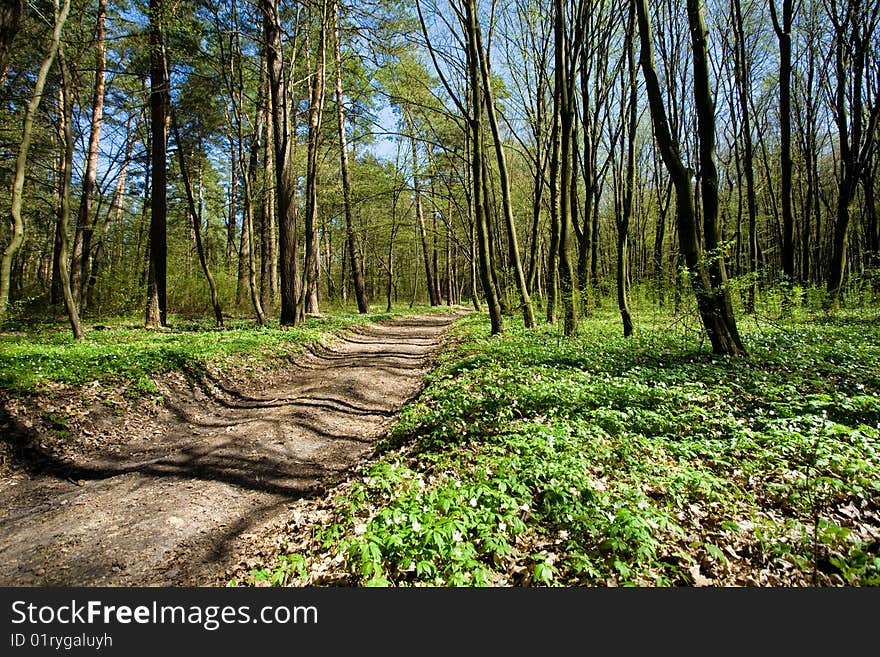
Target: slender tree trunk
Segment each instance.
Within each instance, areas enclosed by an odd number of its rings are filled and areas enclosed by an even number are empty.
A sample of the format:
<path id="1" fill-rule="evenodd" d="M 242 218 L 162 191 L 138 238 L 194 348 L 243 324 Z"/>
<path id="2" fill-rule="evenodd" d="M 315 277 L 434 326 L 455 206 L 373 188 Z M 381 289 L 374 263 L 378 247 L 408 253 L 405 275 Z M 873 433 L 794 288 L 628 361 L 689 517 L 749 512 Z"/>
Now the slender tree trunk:
<path id="1" fill-rule="evenodd" d="M 222 36 L 220 50 L 223 75 L 232 106 L 232 117 L 224 110 L 227 126 L 226 130 L 230 171 L 230 185 L 228 211 L 225 223 L 225 255 L 224 268 L 227 273 L 231 273 L 235 265 L 236 247 L 239 186 L 239 177 L 242 167 L 239 158 L 241 147 L 240 141 L 241 131 L 240 100 L 241 94 L 237 92 L 236 83 L 240 75 L 236 68 L 236 54 L 241 62 L 240 51 L 236 53 L 235 47 L 238 22 L 238 9 L 237 0 L 233 0 L 230 9 L 231 23 L 228 38 L 228 56 L 224 48 L 227 41 L 227 35 Z M 236 289 L 236 305 L 238 305 L 238 289 Z M 218 31 L 226 29 L 218 26 Z M 264 59 L 264 54 L 261 50 L 261 58 Z"/>
<path id="2" fill-rule="evenodd" d="M 659 175 L 655 186 L 656 190 L 658 213 L 653 252 L 655 281 L 659 306 L 663 308 L 665 301 L 664 260 L 664 247 L 667 215 L 670 205 L 673 188 L 671 182 L 665 186 L 665 200 L 662 195 Z M 655 162 L 655 168 L 659 168 L 659 162 Z"/>
<path id="3" fill-rule="evenodd" d="M 184 185 L 191 222 L 200 264 L 209 288 L 211 304 L 215 315 L 216 326 L 220 327 L 224 325 L 217 287 L 215 281 L 208 265 L 202 241 L 201 230 L 202 216 L 197 207 L 193 193 L 179 130 L 174 110 L 170 107 L 170 118 L 176 144 L 180 170 Z"/>
<path id="4" fill-rule="evenodd" d="M 240 238 L 238 252 L 238 261 L 236 281 L 236 297 L 235 302 L 237 306 L 241 304 L 243 295 L 248 283 L 248 263 L 247 254 L 252 250 L 251 227 L 247 221 L 243 219 L 240 234 Z M 251 213 L 254 200 L 250 198 Z"/>
<path id="5" fill-rule="evenodd" d="M 635 21 L 634 4 L 630 3 L 627 33 L 627 89 L 621 89 L 622 94 L 628 90 L 628 102 L 626 108 L 628 116 L 625 186 L 622 207 L 622 215 L 618 221 L 617 258 L 617 299 L 622 322 L 624 336 L 629 337 L 633 332 L 633 324 L 627 296 L 628 274 L 628 234 L 631 220 L 635 179 L 635 145 L 638 114 L 637 101 L 637 85 L 634 54 Z"/>
<path id="6" fill-rule="evenodd" d="M 482 177 L 483 205 L 486 216 L 487 235 L 490 252 L 490 274 L 499 303 L 502 315 L 508 315 L 509 311 L 506 296 L 506 288 L 499 283 L 498 270 L 494 263 L 499 261 L 503 262 L 504 256 L 496 240 L 497 226 L 497 201 L 489 172 L 485 142 L 481 143 L 482 161 Z M 481 134 L 485 135 L 485 131 Z"/>
<path id="7" fill-rule="evenodd" d="M 348 246 L 348 253 L 351 263 L 355 294 L 359 311 L 362 315 L 370 312 L 365 286 L 362 260 L 358 248 L 353 223 L 351 203 L 351 186 L 349 172 L 347 143 L 345 129 L 345 116 L 343 102 L 342 73 L 339 20 L 339 0 L 334 0 L 333 4 L 334 22 L 334 53 L 336 69 L 335 84 L 338 130 L 340 145 L 340 162 L 343 190 L 344 210 L 346 226 L 346 238 Z"/>
<path id="8" fill-rule="evenodd" d="M 474 216 L 476 227 L 480 276 L 490 316 L 491 331 L 493 335 L 503 332 L 503 323 L 501 307 L 492 276 L 492 252 L 489 238 L 484 195 L 482 125 L 483 100 L 480 82 L 480 75 L 476 36 L 477 7 L 476 0 L 465 0 L 465 27 L 467 55 L 468 82 L 470 90 L 471 110 L 468 122 L 470 130 L 471 162 L 471 172 L 473 189 Z"/>
<path id="9" fill-rule="evenodd" d="M 53 244 L 53 258 L 52 277 L 50 287 L 50 305 L 57 306 L 63 302 L 63 293 L 60 276 L 59 259 L 59 255 L 64 243 L 60 231 L 61 227 L 60 222 L 56 221 L 55 224 Z M 63 171 L 64 164 L 62 155 L 59 159 L 59 163 L 58 174 Z M 60 213 L 60 189 L 56 201 L 56 212 Z M 60 186 L 60 178 L 59 180 L 56 186 Z"/>
<path id="10" fill-rule="evenodd" d="M 865 209 L 865 237 L 866 267 L 875 271 L 880 263 L 880 223 L 877 210 L 876 169 L 877 164 L 876 160 L 872 163 L 868 163 L 861 176 L 861 183 L 863 188 Z M 875 291 L 880 290 L 880 282 L 875 278 L 874 287 Z"/>
<path id="11" fill-rule="evenodd" d="M 592 210 L 593 206 L 594 190 L 597 184 L 595 167 L 593 123 L 591 113 L 589 68 L 583 64 L 580 70 L 581 92 L 581 103 L 583 134 L 583 146 L 581 150 L 581 171 L 585 190 L 582 211 L 581 227 L 578 233 L 578 255 L 577 268 L 579 288 L 584 295 L 588 294 L 591 287 L 590 269 L 592 253 L 593 223 Z"/>
<path id="12" fill-rule="evenodd" d="M 261 301 L 256 279 L 256 267 L 253 240 L 249 240 L 247 248 L 244 255 L 247 263 L 247 279 L 251 302 L 259 325 L 262 326 L 267 322 Z M 244 221 L 247 227 L 247 232 L 249 236 L 254 233 L 253 208 L 254 204 L 252 195 L 247 205 Z M 248 195 L 252 194 L 252 190 L 248 190 Z M 251 175 L 256 176 L 255 170 Z"/>
<path id="13" fill-rule="evenodd" d="M 150 202 L 151 212 L 149 249 L 150 259 L 150 272 L 148 284 L 148 300 L 145 321 L 146 328 L 167 327 L 167 294 L 166 290 L 167 272 L 167 122 L 170 100 L 163 55 L 164 47 L 163 26 L 164 0 L 150 0 L 150 107 L 152 142 L 151 163 L 152 167 L 151 198 Z"/>
<path id="14" fill-rule="evenodd" d="M 15 36 L 19 28 L 21 15 L 24 7 L 24 0 L 8 0 L 0 6 L 0 87 L 4 84 L 8 73 L 9 63 L 9 56 Z"/>
<path id="15" fill-rule="evenodd" d="M 63 190 L 63 181 L 66 164 L 65 157 L 66 157 L 64 121 L 59 119 L 57 126 L 58 151 L 57 166 L 53 174 L 53 205 L 56 215 L 54 227 L 51 282 L 50 287 L 50 305 L 59 306 L 64 302 L 59 264 L 59 255 L 63 245 L 61 233 L 61 222 L 57 220 L 61 212 L 61 197 Z M 63 87 L 59 85 L 57 91 L 57 105 L 60 118 L 64 113 L 64 94 Z"/>
<path id="16" fill-rule="evenodd" d="M 435 177 L 432 172 L 429 176 L 429 189 L 432 211 L 432 271 L 434 275 L 432 282 L 434 290 L 434 297 L 437 301 L 438 305 L 442 304 L 442 296 L 440 282 L 439 257 L 438 244 L 439 234 L 437 222 L 437 215 L 435 185 Z M 432 169 L 432 154 L 430 144 L 427 149 L 428 166 L 430 172 Z"/>
<path id="17" fill-rule="evenodd" d="M 799 111 L 795 110 L 795 116 L 802 117 L 799 121 L 801 146 L 804 158 L 804 175 L 806 179 L 806 188 L 803 201 L 802 212 L 804 220 L 801 243 L 801 281 L 806 284 L 813 280 L 813 272 L 818 270 L 814 262 L 814 245 L 819 245 L 821 233 L 817 232 L 813 241 L 813 219 L 820 210 L 819 187 L 820 183 L 817 172 L 818 154 L 816 144 L 816 113 L 817 101 L 811 96 L 815 85 L 817 50 L 812 29 L 808 29 L 808 45 L 806 49 L 807 69 L 804 82 L 805 90 L 802 95 L 804 107 Z M 810 15 L 811 23 L 814 17 Z"/>
<path id="18" fill-rule="evenodd" d="M 298 291 L 299 275 L 295 196 L 296 181 L 290 142 L 296 138 L 291 131 L 287 111 L 287 92 L 284 77 L 281 44 L 281 32 L 278 10 L 278 0 L 261 0 L 260 7 L 262 14 L 264 35 L 267 51 L 267 64 L 272 114 L 275 175 L 278 212 L 281 308 L 280 323 L 283 327 L 295 325 L 299 322 Z"/>
<path id="19" fill-rule="evenodd" d="M 454 291 L 455 287 L 453 271 L 453 261 L 454 255 L 452 249 L 449 221 L 452 215 L 452 199 L 449 198 L 445 226 L 445 253 L 446 275 L 446 283 L 445 287 L 448 307 L 456 304 Z"/>
<path id="20" fill-rule="evenodd" d="M 230 159 L 230 176 L 231 180 L 230 184 L 229 207 L 228 215 L 226 225 L 226 245 L 225 249 L 226 259 L 226 270 L 229 271 L 232 266 L 236 249 L 235 246 L 237 216 L 238 210 L 237 204 L 238 194 L 240 164 L 238 160 L 238 147 L 234 140 L 232 132 L 230 127 L 229 135 Z"/>
<path id="21" fill-rule="evenodd" d="M 714 352 L 719 354 L 746 355 L 734 325 L 728 324 L 727 306 L 718 301 L 718 295 L 726 294 L 725 290 L 713 289 L 712 280 L 704 265 L 698 239 L 696 217 L 689 173 L 683 165 L 676 145 L 673 141 L 659 83 L 653 61 L 653 43 L 646 0 L 635 0 L 641 45 L 641 63 L 657 145 L 676 190 L 676 222 L 681 252 L 690 273 L 700 315 Z M 712 157 L 714 130 L 708 123 L 712 115 L 711 98 L 708 92 L 708 76 L 705 26 L 701 14 L 701 3 L 697 0 L 688 0 L 688 18 L 691 26 L 694 55 L 695 100 L 699 121 L 704 211 L 704 220 L 709 226 L 706 235 L 707 248 L 717 248 L 717 239 L 714 233 L 712 209 L 714 199 L 717 217 L 717 196 L 713 196 L 713 184 L 717 184 Z"/>
<path id="22" fill-rule="evenodd" d="M 261 236 L 260 241 L 260 305 L 265 309 L 274 301 L 276 289 L 272 282 L 277 270 L 277 260 L 274 237 L 276 221 L 275 214 L 275 190 L 272 139 L 273 130 L 272 123 L 272 113 L 270 109 L 268 72 L 266 72 L 266 87 L 263 98 L 266 106 L 264 112 L 265 117 L 263 139 L 263 187 L 260 229 Z M 265 69 L 265 53 L 262 64 Z"/>
<path id="23" fill-rule="evenodd" d="M 534 177 L 534 187 L 532 205 L 532 224 L 530 234 L 530 243 L 527 288 L 531 294 L 535 292 L 537 284 L 537 278 L 540 265 L 538 256 L 540 220 L 542 210 L 544 179 L 543 172 L 539 171 Z"/>
<path id="24" fill-rule="evenodd" d="M 494 97 L 486 54 L 483 47 L 480 26 L 476 23 L 476 44 L 480 61 L 481 76 L 485 92 L 485 103 L 495 149 L 496 160 L 498 165 L 503 209 L 508 240 L 509 250 L 517 287 L 521 301 L 525 328 L 533 328 L 535 324 L 535 318 L 520 255 L 515 220 L 513 214 L 510 185 L 506 159 L 495 110 Z"/>
<path id="25" fill-rule="evenodd" d="M 745 47 L 745 33 L 740 0 L 735 0 L 733 4 L 736 47 L 735 75 L 738 93 L 740 117 L 742 122 L 743 159 L 742 164 L 746 182 L 746 195 L 748 218 L 748 264 L 751 277 L 748 287 L 745 309 L 746 313 L 753 313 L 755 309 L 755 299 L 757 292 L 758 243 L 757 238 L 757 204 L 755 188 L 753 161 L 754 156 L 749 105 L 751 70 Z"/>
<path id="26" fill-rule="evenodd" d="M 0 326 L 4 322 L 8 310 L 12 273 L 12 262 L 24 240 L 25 228 L 22 216 L 23 193 L 27 166 L 27 162 L 32 136 L 35 115 L 43 96 L 43 92 L 49 72 L 58 50 L 62 31 L 70 9 L 70 0 L 65 0 L 60 9 L 56 0 L 55 22 L 52 37 L 37 75 L 33 93 L 26 108 L 21 133 L 21 138 L 13 171 L 10 207 L 10 223 L 12 228 L 9 242 L 0 257 Z"/>
<path id="27" fill-rule="evenodd" d="M 597 185 L 594 191 L 592 201 L 593 207 L 590 214 L 591 220 L 591 233 L 590 248 L 591 252 L 590 261 L 590 279 L 592 288 L 596 291 L 596 306 L 600 305 L 602 296 L 599 279 L 600 253 L 600 228 L 599 205 L 601 198 L 601 187 Z"/>
<path id="28" fill-rule="evenodd" d="M 780 127 L 780 157 L 781 175 L 780 188 L 782 219 L 782 240 L 781 260 L 783 275 L 790 284 L 795 280 L 794 261 L 794 225 L 792 207 L 792 167 L 791 144 L 791 101 L 792 47 L 791 35 L 793 12 L 793 0 L 783 0 L 782 11 L 782 23 L 778 19 L 775 0 L 769 0 L 769 7 L 776 35 L 778 40 L 780 56 L 779 75 L 780 94 L 779 99 Z"/>
<path id="29" fill-rule="evenodd" d="M 59 91 L 59 130 L 63 138 L 63 149 L 61 175 L 60 205 L 57 221 L 61 244 L 57 254 L 57 264 L 59 272 L 59 279 L 66 311 L 73 335 L 75 340 L 82 340 L 84 332 L 70 283 L 67 252 L 68 248 L 67 230 L 70 212 L 70 201 L 73 153 L 74 145 L 72 125 L 73 115 L 73 93 L 70 87 L 70 77 L 63 53 L 59 53 L 58 57 L 61 73 L 61 83 Z"/>
<path id="30" fill-rule="evenodd" d="M 560 128 L 558 108 L 554 104 L 554 112 L 553 125 L 551 133 L 550 178 L 549 184 L 550 198 L 550 235 L 546 266 L 546 323 L 555 324 L 558 318 L 558 269 L 559 247 L 559 215 L 560 193 L 559 171 L 560 165 Z"/>
<path id="31" fill-rule="evenodd" d="M 74 241 L 71 271 L 71 288 L 77 302 L 84 310 L 84 284 L 88 273 L 92 239 L 95 229 L 95 219 L 92 215 L 92 197 L 95 190 L 102 126 L 106 69 L 106 54 L 105 25 L 107 9 L 107 0 L 98 0 L 98 10 L 95 45 L 97 51 L 95 59 L 95 76 L 92 103 L 92 113 L 89 137 L 76 232 Z"/>
<path id="32" fill-rule="evenodd" d="M 259 135 L 263 134 L 264 112 L 262 103 L 255 119 L 254 131 L 247 159 L 242 148 L 245 140 L 242 132 L 242 122 L 238 121 L 239 139 L 239 151 L 238 160 L 241 165 L 241 176 L 243 191 L 242 245 L 239 256 L 239 278 L 237 288 L 237 294 L 241 292 L 246 284 L 259 326 L 267 322 L 256 280 L 256 269 L 253 240 L 254 226 L 255 190 L 259 157 L 261 146 Z M 244 266 L 243 273 L 241 268 L 242 262 Z M 244 282 L 240 279 L 244 276 Z"/>
<path id="33" fill-rule="evenodd" d="M 469 201 L 469 213 L 471 216 L 469 223 L 469 273 L 469 277 L 471 301 L 475 311 L 480 312 L 481 308 L 479 301 L 479 296 L 477 286 L 478 269 L 477 264 L 478 257 L 477 252 L 478 250 L 473 205 L 473 201 Z"/>
<path id="34" fill-rule="evenodd" d="M 238 254 L 235 305 L 240 306 L 246 291 L 249 287 L 251 263 L 248 255 L 254 250 L 253 218 L 255 199 L 254 186 L 265 108 L 264 94 L 266 89 L 267 77 L 263 61 L 266 55 L 261 51 L 260 76 L 256 102 L 256 115 L 252 130 L 252 140 L 246 157 L 244 150 L 244 136 L 243 125 L 246 120 L 243 116 L 244 95 L 243 66 L 235 67 L 235 60 L 244 61 L 240 45 L 238 31 L 230 34 L 230 73 L 232 84 L 230 88 L 233 99 L 237 130 L 237 141 L 239 145 L 238 160 L 245 192 L 243 219 L 241 224 Z M 233 16 L 233 28 L 237 28 L 237 0 L 233 0 L 231 12 Z M 257 314 L 259 319 L 262 315 L 262 309 Z"/>
<path id="35" fill-rule="evenodd" d="M 410 134 L 414 205 L 418 232 L 420 240 L 430 305 L 437 306 L 440 302 L 436 295 L 436 289 L 432 282 L 434 279 L 429 252 L 427 233 L 425 225 L 420 180 L 418 169 L 417 141 L 414 122 L 408 110 L 404 107 L 404 117 Z"/>
<path id="36" fill-rule="evenodd" d="M 565 311 L 563 327 L 564 336 L 572 336 L 577 333 L 578 323 L 578 291 L 575 282 L 575 274 L 570 257 L 571 248 L 572 218 L 571 197 L 569 191 L 571 187 L 571 152 L 574 105 L 569 77 L 569 46 L 565 21 L 565 3 L 561 0 L 555 0 L 554 40 L 555 54 L 555 101 L 559 118 L 559 178 L 558 193 L 559 215 L 559 290 Z"/>
<path id="37" fill-rule="evenodd" d="M 320 19 L 319 39 L 316 65 L 311 84 L 311 94 L 309 106 L 309 134 L 306 188 L 305 249 L 305 267 L 304 312 L 308 314 L 319 314 L 318 284 L 319 268 L 318 199 L 318 175 L 319 163 L 318 158 L 325 91 L 326 71 L 327 1 L 323 0 L 319 3 Z"/>

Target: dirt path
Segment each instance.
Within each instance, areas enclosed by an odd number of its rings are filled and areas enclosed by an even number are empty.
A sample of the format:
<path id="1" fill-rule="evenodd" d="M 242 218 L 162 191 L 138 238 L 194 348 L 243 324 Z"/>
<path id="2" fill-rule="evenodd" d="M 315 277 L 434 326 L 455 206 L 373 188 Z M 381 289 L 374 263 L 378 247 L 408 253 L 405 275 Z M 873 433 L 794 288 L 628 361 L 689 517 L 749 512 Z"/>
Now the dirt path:
<path id="1" fill-rule="evenodd" d="M 178 586 L 214 582 L 241 544 L 277 517 L 294 501 L 319 494 L 372 454 L 374 442 L 393 422 L 400 407 L 416 395 L 454 315 L 424 315 L 363 327 L 332 347 L 303 357 L 285 382 L 247 395 L 209 385 L 175 397 L 158 436 L 133 436 L 120 453 L 77 462 L 60 473 L 0 482 L 0 586 Z"/>

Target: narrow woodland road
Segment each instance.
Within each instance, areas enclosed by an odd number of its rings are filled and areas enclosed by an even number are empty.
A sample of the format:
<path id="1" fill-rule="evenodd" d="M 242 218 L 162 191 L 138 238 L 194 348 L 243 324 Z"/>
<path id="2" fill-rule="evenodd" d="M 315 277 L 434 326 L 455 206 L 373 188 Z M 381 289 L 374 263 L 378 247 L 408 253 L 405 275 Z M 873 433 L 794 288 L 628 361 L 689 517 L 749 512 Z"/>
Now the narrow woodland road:
<path id="1" fill-rule="evenodd" d="M 333 345 L 303 357 L 283 384 L 251 393 L 218 390 L 214 385 L 197 386 L 188 396 L 174 398 L 160 436 L 133 436 L 123 453 L 75 463 L 54 475 L 48 473 L 2 486 L 0 493 L 0 586 L 161 586 L 200 585 L 221 572 L 238 540 L 284 512 L 290 502 L 322 492 L 372 453 L 374 442 L 393 423 L 400 407 L 416 395 L 455 315 L 423 315 L 363 327 Z"/>

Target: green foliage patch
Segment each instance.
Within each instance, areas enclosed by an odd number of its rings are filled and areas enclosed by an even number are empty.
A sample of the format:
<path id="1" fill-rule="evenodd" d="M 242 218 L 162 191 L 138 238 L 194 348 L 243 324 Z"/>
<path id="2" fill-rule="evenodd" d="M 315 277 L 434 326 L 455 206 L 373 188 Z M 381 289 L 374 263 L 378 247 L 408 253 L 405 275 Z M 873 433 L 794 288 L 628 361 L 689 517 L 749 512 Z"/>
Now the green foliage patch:
<path id="1" fill-rule="evenodd" d="M 310 548 L 297 554 L 297 572 L 263 569 L 263 579 L 278 584 L 320 583 L 328 568 L 353 585 L 878 585 L 880 578 L 880 331 L 877 322 L 794 318 L 782 323 L 742 323 L 750 358 L 723 358 L 706 353 L 660 322 L 645 326 L 631 339 L 620 338 L 616 314 L 598 314 L 583 323 L 578 339 L 560 339 L 554 326 L 528 331 L 513 326 L 501 337 L 490 337 L 485 315 L 473 313 L 456 324 L 462 343 L 430 377 L 424 394 L 407 408 L 381 447 L 384 454 L 358 480 L 335 495 L 331 517 L 316 529 Z"/>
<path id="2" fill-rule="evenodd" d="M 415 311 L 399 309 L 393 312 L 362 315 L 349 311 L 332 311 L 321 317 L 309 318 L 299 326 L 280 328 L 276 322 L 260 328 L 253 321 L 229 320 L 225 329 L 216 329 L 207 323 L 180 319 L 170 321 L 174 329 L 167 331 L 147 331 L 140 327 L 122 324 L 112 327 L 90 327 L 83 341 L 75 342 L 64 327 L 55 327 L 0 335 L 0 387 L 17 394 L 37 391 L 51 383 L 75 385 L 110 381 L 123 383 L 131 396 L 148 394 L 156 390 L 153 377 L 170 371 L 199 372 L 210 366 L 220 367 L 233 361 L 281 362 L 300 353 L 306 344 L 323 342 L 335 333 L 361 324 L 385 320 Z"/>

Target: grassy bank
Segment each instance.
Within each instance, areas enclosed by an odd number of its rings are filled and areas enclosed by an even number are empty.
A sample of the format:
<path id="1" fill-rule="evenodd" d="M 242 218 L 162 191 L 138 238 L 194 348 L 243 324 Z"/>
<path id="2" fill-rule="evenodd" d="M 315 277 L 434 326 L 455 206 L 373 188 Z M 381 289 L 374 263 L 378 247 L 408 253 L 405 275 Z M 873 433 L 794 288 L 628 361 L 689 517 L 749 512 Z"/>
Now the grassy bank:
<path id="1" fill-rule="evenodd" d="M 87 327 L 86 338 L 77 343 L 64 325 L 50 326 L 42 325 L 37 329 L 0 334 L 0 388 L 15 394 L 37 392 L 53 383 L 74 385 L 101 382 L 123 383 L 131 397 L 152 392 L 155 388 L 151 378 L 170 371 L 200 371 L 210 367 L 223 368 L 227 364 L 273 366 L 301 353 L 305 345 L 325 342 L 341 331 L 366 323 L 381 321 L 416 312 L 446 312 L 442 309 L 398 307 L 387 313 L 358 314 L 350 311 L 332 311 L 321 317 L 310 318 L 295 328 L 279 328 L 277 320 L 261 328 L 252 321 L 238 320 L 229 321 L 225 329 L 214 329 L 211 324 L 188 321 L 172 321 L 170 331 L 147 331 L 130 321 Z"/>
<path id="2" fill-rule="evenodd" d="M 513 326 L 501 337 L 489 338 L 487 317 L 474 313 L 457 324 L 462 343 L 434 374 L 420 399 L 408 407 L 383 447 L 383 455 L 353 483 L 338 490 L 314 525 L 308 543 L 232 583 L 400 585 L 880 585 L 880 327 L 875 316 L 803 316 L 780 322 L 742 321 L 749 359 L 717 358 L 705 352 L 692 330 L 659 316 L 642 323 L 636 336 L 623 339 L 616 314 L 609 311 L 584 321 L 578 339 L 561 339 L 554 327 L 528 331 Z"/>

